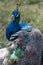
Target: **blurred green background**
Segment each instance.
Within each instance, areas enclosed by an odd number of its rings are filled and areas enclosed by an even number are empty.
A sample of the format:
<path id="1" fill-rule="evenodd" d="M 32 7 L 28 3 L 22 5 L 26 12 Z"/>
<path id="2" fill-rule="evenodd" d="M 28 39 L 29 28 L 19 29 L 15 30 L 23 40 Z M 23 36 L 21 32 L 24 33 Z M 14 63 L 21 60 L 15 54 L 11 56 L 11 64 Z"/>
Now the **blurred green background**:
<path id="1" fill-rule="evenodd" d="M 18 2 L 19 6 L 19 9 L 21 14 L 21 18 L 20 22 L 29 22 L 30 20 L 30 23 L 34 25 L 42 31 L 43 34 L 43 0 L 0 0 L 0 42 L 5 42 L 6 40 L 6 39 L 5 33 L 6 27 L 10 21 L 10 18 L 12 10 L 16 9 L 16 5 Z"/>

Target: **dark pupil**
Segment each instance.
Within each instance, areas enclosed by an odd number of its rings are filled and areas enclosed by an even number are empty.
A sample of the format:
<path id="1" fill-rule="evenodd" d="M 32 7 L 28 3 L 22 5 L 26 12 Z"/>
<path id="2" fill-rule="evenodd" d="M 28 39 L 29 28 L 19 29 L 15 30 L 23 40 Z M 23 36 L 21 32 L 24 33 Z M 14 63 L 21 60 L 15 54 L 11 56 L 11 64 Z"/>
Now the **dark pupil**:
<path id="1" fill-rule="evenodd" d="M 16 16 L 16 19 L 19 15 L 18 13 Z"/>
<path id="2" fill-rule="evenodd" d="M 10 40 L 13 41 L 17 39 L 19 37 L 17 36 L 16 36 L 12 39 Z"/>

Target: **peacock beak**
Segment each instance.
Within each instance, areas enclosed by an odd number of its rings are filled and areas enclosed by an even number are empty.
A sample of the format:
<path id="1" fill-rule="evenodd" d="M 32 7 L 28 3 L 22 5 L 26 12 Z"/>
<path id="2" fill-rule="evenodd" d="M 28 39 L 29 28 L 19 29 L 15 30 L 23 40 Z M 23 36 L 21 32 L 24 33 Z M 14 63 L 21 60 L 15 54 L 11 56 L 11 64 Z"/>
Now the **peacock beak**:
<path id="1" fill-rule="evenodd" d="M 12 21 L 15 20 L 15 16 L 14 15 L 10 15 L 12 16 L 10 17 Z"/>

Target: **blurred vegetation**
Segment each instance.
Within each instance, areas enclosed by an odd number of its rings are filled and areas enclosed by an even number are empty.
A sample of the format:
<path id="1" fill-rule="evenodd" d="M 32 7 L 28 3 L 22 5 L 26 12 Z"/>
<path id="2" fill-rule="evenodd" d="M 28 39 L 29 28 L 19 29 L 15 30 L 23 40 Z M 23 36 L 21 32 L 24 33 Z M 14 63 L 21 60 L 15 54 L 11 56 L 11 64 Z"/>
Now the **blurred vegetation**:
<path id="1" fill-rule="evenodd" d="M 38 28 L 43 32 L 43 0 L 0 0 L 0 41 L 4 41 L 5 43 L 6 39 L 5 34 L 6 27 L 8 24 L 9 23 L 12 10 L 16 9 L 16 4 L 19 3 L 19 8 L 21 15 L 21 22 L 29 22 L 30 20 L 30 23 L 34 25 Z"/>

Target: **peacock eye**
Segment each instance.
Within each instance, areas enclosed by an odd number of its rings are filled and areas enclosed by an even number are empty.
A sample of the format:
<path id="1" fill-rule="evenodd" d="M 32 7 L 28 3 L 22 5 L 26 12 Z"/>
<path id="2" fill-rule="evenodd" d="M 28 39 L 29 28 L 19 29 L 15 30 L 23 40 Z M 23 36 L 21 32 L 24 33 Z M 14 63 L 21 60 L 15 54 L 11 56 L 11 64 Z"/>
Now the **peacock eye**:
<path id="1" fill-rule="evenodd" d="M 16 16 L 17 18 L 19 16 L 19 12 Z"/>

